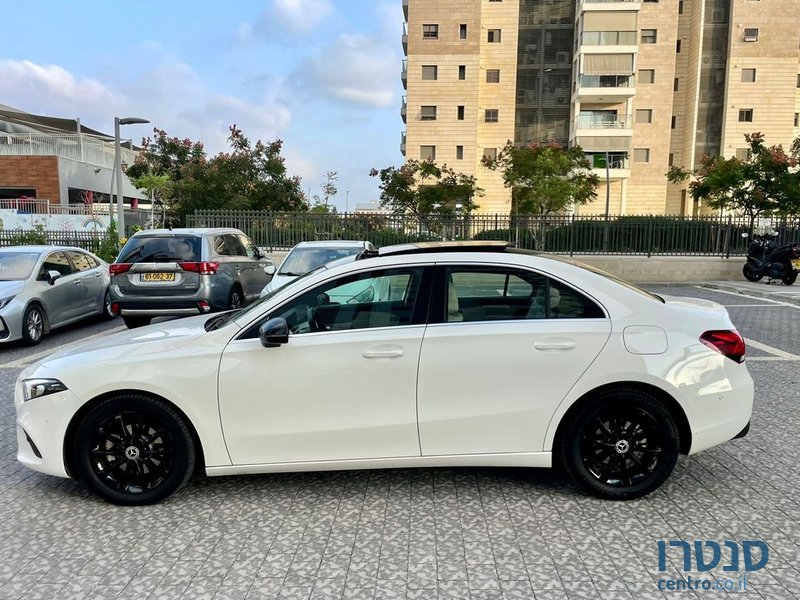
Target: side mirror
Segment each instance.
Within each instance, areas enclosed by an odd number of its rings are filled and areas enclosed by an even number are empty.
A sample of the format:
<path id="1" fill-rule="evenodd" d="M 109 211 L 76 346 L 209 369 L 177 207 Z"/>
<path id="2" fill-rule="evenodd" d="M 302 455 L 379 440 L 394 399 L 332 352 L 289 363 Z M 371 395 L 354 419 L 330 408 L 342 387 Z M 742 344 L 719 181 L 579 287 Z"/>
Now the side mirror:
<path id="1" fill-rule="evenodd" d="M 745 232 L 741 234 L 742 239 L 743 238 L 747 238 L 749 237 L 749 233 Z"/>
<path id="2" fill-rule="evenodd" d="M 286 319 L 282 317 L 278 317 L 267 320 L 259 329 L 259 338 L 262 345 L 266 348 L 276 347 L 288 343 L 289 329 Z"/>
<path id="3" fill-rule="evenodd" d="M 265 268 L 264 266 L 264 271 L 266 274 L 271 276 L 275 274 L 276 270 L 276 269 L 275 265 L 270 263 Z"/>
<path id="4" fill-rule="evenodd" d="M 62 277 L 61 273 L 55 270 L 51 270 L 47 271 L 47 280 L 50 285 L 54 285 L 55 281 L 60 278 Z"/>

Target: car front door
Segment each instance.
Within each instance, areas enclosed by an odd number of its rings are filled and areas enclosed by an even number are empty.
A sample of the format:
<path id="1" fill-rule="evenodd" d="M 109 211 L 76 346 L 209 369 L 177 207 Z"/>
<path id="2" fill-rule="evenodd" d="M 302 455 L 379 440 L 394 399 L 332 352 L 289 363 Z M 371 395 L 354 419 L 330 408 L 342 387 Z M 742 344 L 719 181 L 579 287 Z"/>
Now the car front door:
<path id="1" fill-rule="evenodd" d="M 47 314 L 51 327 L 76 318 L 82 314 L 83 308 L 83 284 L 81 275 L 75 271 L 65 252 L 61 251 L 55 251 L 47 254 L 39 271 L 38 278 L 42 285 L 41 295 L 44 301 Z M 61 276 L 51 285 L 48 281 L 48 275 L 49 271 L 57 271 Z"/>
<path id="2" fill-rule="evenodd" d="M 416 379 L 429 293 L 430 270 L 422 267 L 375 270 L 345 277 L 318 286 L 286 302 L 231 342 L 222 353 L 219 376 L 219 408 L 226 442 L 233 464 L 262 464 L 420 456 L 416 409 Z M 258 337 L 258 328 L 267 318 L 284 317 L 292 330 L 288 343 L 274 348 L 263 348 Z"/>
<path id="3" fill-rule="evenodd" d="M 80 286 L 83 300 L 81 314 L 87 316 L 99 313 L 103 305 L 105 292 L 101 266 L 94 258 L 83 252 L 77 251 L 66 251 L 69 257 L 77 276 L 81 282 Z"/>
<path id="4" fill-rule="evenodd" d="M 422 454 L 426 456 L 540 452 L 551 416 L 562 399 L 598 355 L 609 336 L 611 325 L 602 308 L 586 295 L 545 275 L 519 268 L 455 265 L 437 267 L 436 300 L 422 346 L 418 385 L 419 425 Z"/>

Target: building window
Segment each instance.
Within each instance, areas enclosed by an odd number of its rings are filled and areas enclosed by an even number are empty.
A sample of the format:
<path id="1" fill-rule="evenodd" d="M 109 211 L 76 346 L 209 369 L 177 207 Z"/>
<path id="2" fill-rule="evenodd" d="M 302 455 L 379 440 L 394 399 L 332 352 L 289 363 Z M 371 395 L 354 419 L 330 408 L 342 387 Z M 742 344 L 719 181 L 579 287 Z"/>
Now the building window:
<path id="1" fill-rule="evenodd" d="M 501 29 L 489 29 L 488 32 L 487 39 L 488 43 L 501 43 Z"/>
<path id="2" fill-rule="evenodd" d="M 652 109 L 637 109 L 636 112 L 636 123 L 652 123 Z"/>
<path id="3" fill-rule="evenodd" d="M 744 42 L 757 42 L 759 35 L 759 28 L 744 28 Z"/>
<path id="4" fill-rule="evenodd" d="M 657 43 L 657 29 L 641 29 L 641 44 L 653 44 Z"/>
<path id="5" fill-rule="evenodd" d="M 464 151 L 464 146 L 462 145 L 457 145 L 456 148 L 456 159 L 461 160 L 463 159 Z"/>
<path id="6" fill-rule="evenodd" d="M 800 88 L 800 74 L 797 75 L 796 87 L 799 88 Z"/>
<path id="7" fill-rule="evenodd" d="M 681 51 L 681 41 L 679 38 L 676 42 L 676 53 L 680 53 Z"/>
<path id="8" fill-rule="evenodd" d="M 655 79 L 655 71 L 652 69 L 643 69 L 638 71 L 639 77 L 639 84 L 653 84 Z"/>
<path id="9" fill-rule="evenodd" d="M 486 83 L 500 83 L 500 69 L 490 69 L 486 71 Z"/>
<path id="10" fill-rule="evenodd" d="M 800 113 L 794 113 L 794 127 L 798 127 L 800 123 Z"/>
<path id="11" fill-rule="evenodd" d="M 464 65 L 459 65 L 458 70 L 458 79 L 461 80 L 465 80 L 466 78 L 466 66 Z"/>
<path id="12" fill-rule="evenodd" d="M 756 68 L 746 68 L 742 69 L 741 78 L 741 82 L 752 83 L 756 81 Z"/>
<path id="13" fill-rule="evenodd" d="M 460 120 L 464 120 L 465 118 L 465 106 L 461 105 L 457 106 L 457 119 Z"/>
<path id="14" fill-rule="evenodd" d="M 460 39 L 466 39 L 467 37 L 467 24 L 460 24 L 459 29 L 459 35 Z"/>
<path id="15" fill-rule="evenodd" d="M 735 152 L 735 157 L 739 160 L 743 161 L 747 161 L 750 157 L 750 148 L 738 148 Z"/>
<path id="16" fill-rule="evenodd" d="M 739 109 L 738 120 L 740 122 L 753 122 L 753 109 L 750 108 L 746 109 Z"/>
<path id="17" fill-rule="evenodd" d="M 497 148 L 484 148 L 483 155 L 484 158 L 491 160 L 495 160 L 497 157 Z"/>
<path id="18" fill-rule="evenodd" d="M 485 122 L 490 123 L 497 123 L 499 120 L 499 109 L 485 109 Z"/>
<path id="19" fill-rule="evenodd" d="M 679 89 L 679 78 L 674 78 L 673 89 L 674 91 L 678 91 Z"/>
<path id="20" fill-rule="evenodd" d="M 430 160 L 432 161 L 436 159 L 436 145 L 420 145 L 420 160 Z"/>
<path id="21" fill-rule="evenodd" d="M 424 121 L 429 121 L 436 120 L 437 108 L 436 106 L 427 106 L 423 105 L 425 106 L 421 106 L 421 110 L 420 119 Z"/>
<path id="22" fill-rule="evenodd" d="M 674 162 L 674 153 L 669 153 L 668 158 L 668 166 L 671 167 L 673 166 Z"/>
<path id="23" fill-rule="evenodd" d="M 650 163 L 650 148 L 634 148 L 633 155 L 634 162 L 641 163 Z"/>
<path id="24" fill-rule="evenodd" d="M 684 8 L 684 0 L 679 0 L 678 7 L 678 14 L 681 15 L 683 14 Z"/>
<path id="25" fill-rule="evenodd" d="M 677 118 L 674 114 L 671 118 L 671 129 L 676 129 Z"/>
<path id="26" fill-rule="evenodd" d="M 438 80 L 438 66 L 434 65 L 423 65 L 421 68 L 422 80 Z"/>
<path id="27" fill-rule="evenodd" d="M 422 24 L 422 35 L 423 39 L 438 39 L 438 24 Z"/>

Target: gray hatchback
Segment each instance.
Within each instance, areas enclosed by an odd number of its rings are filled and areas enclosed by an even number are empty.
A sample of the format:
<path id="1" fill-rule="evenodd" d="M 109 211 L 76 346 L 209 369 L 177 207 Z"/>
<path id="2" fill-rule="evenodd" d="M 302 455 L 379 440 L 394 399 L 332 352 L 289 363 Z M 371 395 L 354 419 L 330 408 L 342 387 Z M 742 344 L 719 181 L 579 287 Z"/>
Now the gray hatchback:
<path id="1" fill-rule="evenodd" d="M 205 229 L 188 229 L 146 230 L 137 233 L 128 240 L 114 264 L 110 265 L 112 311 L 121 314 L 128 328 L 148 325 L 153 317 L 197 315 L 216 310 L 239 309 L 250 300 L 258 298 L 260 292 L 273 276 L 275 267 L 240 230 L 223 228 Z"/>

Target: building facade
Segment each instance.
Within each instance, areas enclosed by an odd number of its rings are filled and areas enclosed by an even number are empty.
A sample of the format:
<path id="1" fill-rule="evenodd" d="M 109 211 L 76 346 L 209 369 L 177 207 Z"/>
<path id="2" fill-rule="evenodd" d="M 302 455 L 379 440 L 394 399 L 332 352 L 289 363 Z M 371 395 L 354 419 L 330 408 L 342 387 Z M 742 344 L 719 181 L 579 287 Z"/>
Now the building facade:
<path id="1" fill-rule="evenodd" d="M 511 199 L 499 173 L 487 171 L 480 160 L 497 152 L 510 140 L 519 145 L 552 141 L 582 147 L 601 181 L 596 202 L 576 209 L 583 214 L 611 213 L 691 215 L 706 211 L 688 197 L 686 187 L 668 184 L 665 175 L 671 165 L 694 168 L 704 155 L 746 156 L 745 133 L 764 132 L 767 143 L 789 146 L 800 131 L 800 11 L 796 0 L 402 0 L 406 22 L 402 40 L 406 55 L 401 76 L 407 92 L 400 111 L 406 126 L 400 149 L 408 159 L 431 159 L 477 177 L 486 195 L 478 201 L 482 213 L 508 212 Z"/>

